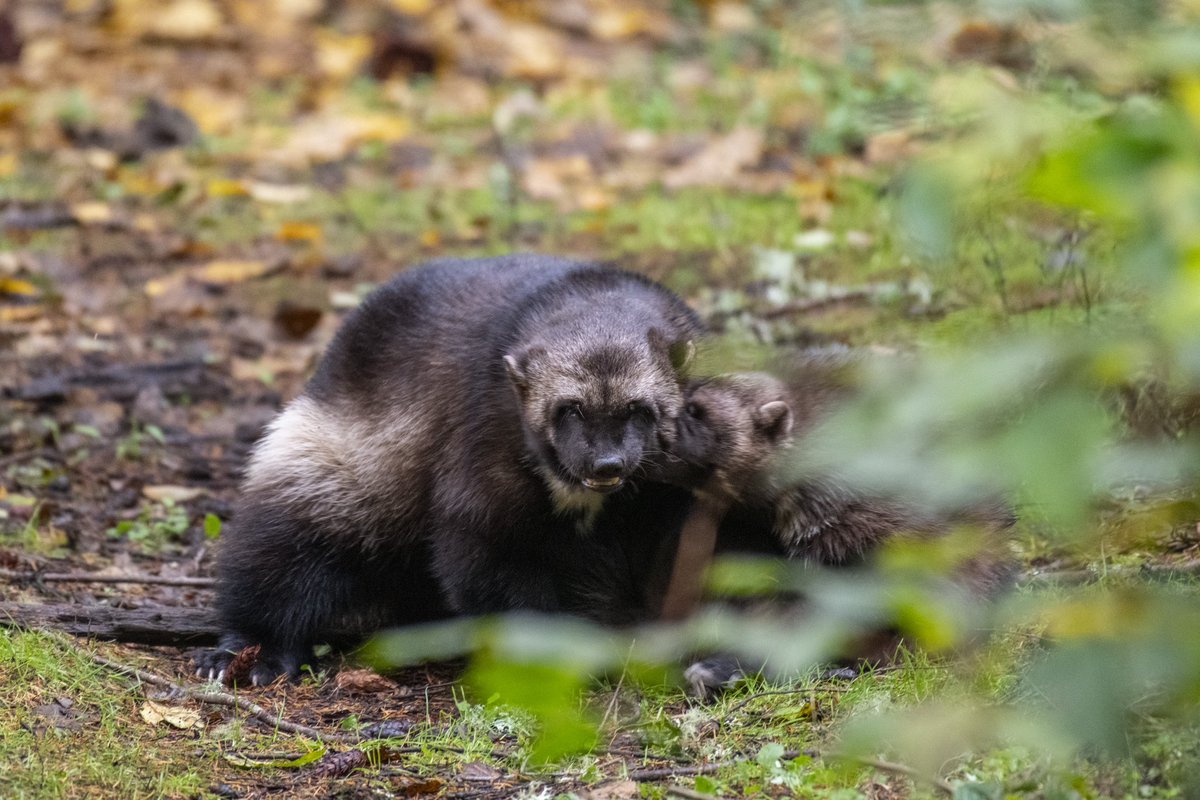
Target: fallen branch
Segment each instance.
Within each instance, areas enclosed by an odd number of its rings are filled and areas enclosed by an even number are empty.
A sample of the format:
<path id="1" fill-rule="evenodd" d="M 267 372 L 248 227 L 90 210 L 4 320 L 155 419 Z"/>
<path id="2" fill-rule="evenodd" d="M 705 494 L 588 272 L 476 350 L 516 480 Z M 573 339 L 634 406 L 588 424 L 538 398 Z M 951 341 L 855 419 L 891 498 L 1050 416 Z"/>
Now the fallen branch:
<path id="1" fill-rule="evenodd" d="M 117 583 L 197 587 L 204 588 L 215 586 L 215 579 L 205 577 L 165 576 L 145 574 L 117 575 L 80 572 L 58 573 L 46 573 L 5 569 L 0 569 L 0 578 L 16 581 L 24 581 L 45 583 L 54 582 Z"/>
<path id="2" fill-rule="evenodd" d="M 252 717 L 278 730 L 308 737 L 321 742 L 348 744 L 358 742 L 357 737 L 341 734 L 328 734 L 307 726 L 289 721 L 244 698 L 223 692 L 201 690 L 180 685 L 170 680 L 134 667 L 117 662 L 83 650 L 93 662 L 112 671 L 167 690 L 174 696 L 187 698 L 206 704 L 232 707 L 243 711 Z"/>
<path id="3" fill-rule="evenodd" d="M 99 605 L 0 603 L 0 625 L 31 629 L 54 629 L 73 635 L 113 641 L 154 645 L 197 646 L 215 643 L 219 635 L 219 624 L 215 613 L 209 609 L 157 606 L 135 609 L 122 609 Z"/>
<path id="4" fill-rule="evenodd" d="M 1168 578 L 1174 576 L 1192 576 L 1200 574 L 1200 559 L 1192 559 L 1173 565 L 1146 564 L 1134 566 L 1109 566 L 1096 569 L 1081 569 L 1053 570 L 1026 573 L 1019 581 L 1022 585 L 1074 585 L 1093 582 L 1106 577 L 1125 577 Z"/>
<path id="5" fill-rule="evenodd" d="M 682 786 L 672 784 L 666 787 L 666 794 L 669 796 L 676 796 L 684 798 L 688 800 L 722 800 L 718 796 L 712 795 Z"/>
<path id="6" fill-rule="evenodd" d="M 906 765 L 872 758 L 833 753 L 825 758 L 848 760 L 881 771 L 902 775 L 916 781 L 923 782 L 948 796 L 954 796 L 954 787 L 948 782 L 935 776 L 931 776 Z M 626 778 L 636 782 L 649 782 L 667 780 L 678 777 L 709 775 L 736 764 L 745 763 L 748 759 L 741 758 L 704 764 L 630 771 Z M 820 759 L 820 754 L 812 750 L 788 750 L 781 756 L 781 760 L 790 760 L 803 756 Z M 698 794 L 681 794 L 668 789 L 668 793 L 672 793 L 695 800 L 708 796 Z"/>

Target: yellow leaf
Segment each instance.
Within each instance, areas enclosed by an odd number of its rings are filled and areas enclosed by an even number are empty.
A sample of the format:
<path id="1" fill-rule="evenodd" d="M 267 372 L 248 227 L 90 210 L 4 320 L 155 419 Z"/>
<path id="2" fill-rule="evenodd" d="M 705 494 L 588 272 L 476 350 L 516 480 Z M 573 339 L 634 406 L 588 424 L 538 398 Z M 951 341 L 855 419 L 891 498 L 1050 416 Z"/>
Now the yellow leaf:
<path id="1" fill-rule="evenodd" d="M 201 488 L 172 485 L 143 486 L 142 493 L 146 498 L 156 502 L 161 502 L 165 500 L 170 500 L 174 502 L 187 502 L 205 494 L 205 490 Z"/>
<path id="2" fill-rule="evenodd" d="M 139 710 L 140 717 L 150 725 L 157 725 L 164 722 L 173 727 L 183 730 L 202 728 L 203 724 L 199 712 L 195 710 L 181 707 L 171 706 L 148 699 Z"/>
<path id="3" fill-rule="evenodd" d="M 547 29 L 531 24 L 514 24 L 510 28 L 506 36 L 510 62 L 510 69 L 515 76 L 535 79 L 555 77 L 561 72 L 565 61 L 564 40 Z"/>
<path id="4" fill-rule="evenodd" d="M 174 97 L 179 107 L 193 119 L 202 132 L 211 135 L 217 135 L 230 132 L 243 122 L 247 109 L 247 102 L 244 96 L 202 85 L 195 85 L 187 88 Z"/>
<path id="5" fill-rule="evenodd" d="M 389 142 L 400 140 L 407 136 L 411 130 L 411 125 L 406 118 L 394 115 L 384 114 L 377 114 L 358 119 L 359 128 L 354 137 L 355 142 L 374 140 Z"/>
<path id="6" fill-rule="evenodd" d="M 396 10 L 402 13 L 412 15 L 420 15 L 425 13 L 431 8 L 433 4 L 432 0 L 390 0 L 390 5 Z"/>
<path id="7" fill-rule="evenodd" d="M 420 242 L 423 247 L 430 248 L 434 248 L 439 246 L 441 242 L 441 237 L 439 231 L 435 229 L 427 229 L 420 234 Z"/>
<path id="8" fill-rule="evenodd" d="M 223 23 L 220 12 L 209 0 L 176 0 L 166 7 L 154 14 L 150 29 L 154 33 L 165 38 L 184 40 L 194 40 L 210 38 L 219 32 Z M 147 13 L 144 9 L 141 13 Z"/>
<path id="9" fill-rule="evenodd" d="M 265 262 L 256 260 L 215 260 L 196 270 L 193 274 L 196 279 L 204 283 L 216 285 L 229 285 L 264 276 L 271 271 L 272 267 Z"/>
<path id="10" fill-rule="evenodd" d="M 316 39 L 316 61 L 319 71 L 329 77 L 338 80 L 347 78 L 357 73 L 363 63 L 371 53 L 372 41 L 370 37 L 362 34 L 352 35 L 344 35 L 328 29 L 318 29 Z"/>
<path id="11" fill-rule="evenodd" d="M 251 182 L 246 188 L 250 196 L 259 202 L 275 204 L 288 204 L 301 202 L 308 199 L 312 193 L 310 187 L 301 185 L 272 184 L 259 182 Z"/>
<path id="12" fill-rule="evenodd" d="M 39 294 L 37 287 L 33 284 L 27 281 L 15 278 L 7 277 L 0 277 L 0 295 L 13 295 L 27 297 L 33 297 Z"/>
<path id="13" fill-rule="evenodd" d="M 9 152 L 0 154 L 0 178 L 4 177 L 8 177 L 16 173 L 19 166 L 19 161 L 15 152 Z"/>
<path id="14" fill-rule="evenodd" d="M 154 298 L 162 296 L 172 289 L 183 284 L 186 280 L 185 276 L 179 274 L 175 274 L 160 278 L 152 279 L 146 282 L 144 287 L 144 291 L 147 297 Z"/>
<path id="15" fill-rule="evenodd" d="M 249 196 L 250 192 L 248 188 L 242 181 L 230 179 L 215 179 L 209 181 L 206 186 L 206 194 L 211 197 L 230 197 Z"/>
<path id="16" fill-rule="evenodd" d="M 42 315 L 42 310 L 41 306 L 35 305 L 19 305 L 15 306 L 0 306 L 0 323 L 26 322 L 30 322 L 36 319 Z"/>
<path id="17" fill-rule="evenodd" d="M 103 224 L 111 222 L 113 218 L 112 210 L 107 204 L 96 201 L 73 204 L 70 209 L 73 217 L 81 225 L 95 224 Z"/>
<path id="18" fill-rule="evenodd" d="M 320 225 L 314 223 L 296 222 L 286 222 L 281 224 L 276 233 L 276 239 L 287 242 L 310 242 L 315 243 L 320 242 L 323 237 L 323 233 Z"/>

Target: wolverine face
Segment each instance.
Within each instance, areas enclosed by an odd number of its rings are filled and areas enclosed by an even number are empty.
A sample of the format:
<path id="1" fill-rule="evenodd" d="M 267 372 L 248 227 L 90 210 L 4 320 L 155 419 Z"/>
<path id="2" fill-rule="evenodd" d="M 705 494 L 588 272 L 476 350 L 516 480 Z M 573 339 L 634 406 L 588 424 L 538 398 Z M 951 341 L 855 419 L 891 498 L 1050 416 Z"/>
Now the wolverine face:
<path id="1" fill-rule="evenodd" d="M 682 405 L 682 391 L 667 349 L 655 348 L 650 340 L 644 343 L 609 343 L 602 346 L 591 345 L 565 357 L 541 346 L 505 356 L 505 364 L 519 400 L 528 443 L 552 489 L 606 494 L 620 489 L 650 455 L 660 451 L 674 440 L 675 420 Z"/>
<path id="2" fill-rule="evenodd" d="M 785 386 L 772 376 L 755 373 L 742 373 L 698 380 L 690 383 L 685 392 L 686 406 L 677 423 L 678 437 L 670 451 L 675 458 L 665 477 L 672 482 L 695 486 L 714 473 L 733 491 L 765 469 L 777 453 L 790 442 L 793 420 Z"/>

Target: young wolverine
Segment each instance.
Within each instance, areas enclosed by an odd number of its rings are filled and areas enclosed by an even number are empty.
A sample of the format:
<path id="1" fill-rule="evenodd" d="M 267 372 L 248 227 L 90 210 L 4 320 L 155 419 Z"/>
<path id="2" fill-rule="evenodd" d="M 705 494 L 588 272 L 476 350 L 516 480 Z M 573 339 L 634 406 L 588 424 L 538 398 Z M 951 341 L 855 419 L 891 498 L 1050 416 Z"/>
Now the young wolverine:
<path id="1" fill-rule="evenodd" d="M 936 513 L 893 498 L 862 491 L 833 475 L 787 480 L 785 464 L 795 446 L 826 412 L 853 392 L 849 372 L 856 359 L 844 353 L 823 353 L 798 360 L 788 383 L 766 374 L 747 373 L 697 380 L 687 388 L 687 413 L 679 419 L 679 436 L 672 452 L 683 461 L 668 478 L 724 494 L 734 502 L 718 531 L 718 550 L 739 550 L 780 555 L 827 566 L 859 564 L 886 541 L 902 536 L 926 537 L 945 534 L 958 525 L 975 525 L 991 533 L 982 552 L 959 566 L 951 577 L 976 597 L 992 597 L 1008 586 L 1016 570 L 1002 532 L 1015 522 L 1010 510 L 1001 503 L 982 502 L 952 514 Z M 694 688 L 703 695 L 744 671 L 735 659 L 719 657 L 695 663 L 686 672 Z"/>
<path id="2" fill-rule="evenodd" d="M 383 625 L 520 608 L 554 611 L 573 606 L 572 564 L 606 556 L 603 543 L 584 535 L 604 501 L 633 478 L 648 456 L 672 445 L 683 400 L 679 372 L 702 328 L 693 312 L 673 293 L 645 278 L 608 267 L 541 256 L 519 255 L 470 261 L 440 261 L 406 272 L 374 292 L 344 323 L 305 390 L 273 422 L 249 464 L 234 524 L 222 544 L 218 567 L 218 608 L 225 632 L 218 649 L 201 660 L 199 672 L 218 675 L 235 652 L 250 644 L 262 646 L 251 678 L 256 684 L 299 671 L 314 643 L 363 635 Z M 603 619 L 618 603 L 575 609 Z"/>

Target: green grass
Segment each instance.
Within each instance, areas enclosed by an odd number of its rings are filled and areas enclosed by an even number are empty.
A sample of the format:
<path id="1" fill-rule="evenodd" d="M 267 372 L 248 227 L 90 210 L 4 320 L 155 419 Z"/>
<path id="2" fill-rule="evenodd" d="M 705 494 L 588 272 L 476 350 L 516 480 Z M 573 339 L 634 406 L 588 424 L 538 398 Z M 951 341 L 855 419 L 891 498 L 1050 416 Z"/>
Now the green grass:
<path id="1" fill-rule="evenodd" d="M 198 757 L 185 737 L 166 736 L 139 719 L 140 692 L 131 689 L 73 647 L 65 646 L 55 637 L 0 629 L 0 682 L 5 688 L 5 702 L 0 705 L 0 782 L 7 798 L 59 798 L 104 797 L 145 798 L 194 796 L 211 782 L 216 753 Z M 62 702 L 68 701 L 79 730 L 62 730 L 36 712 L 37 708 Z"/>

